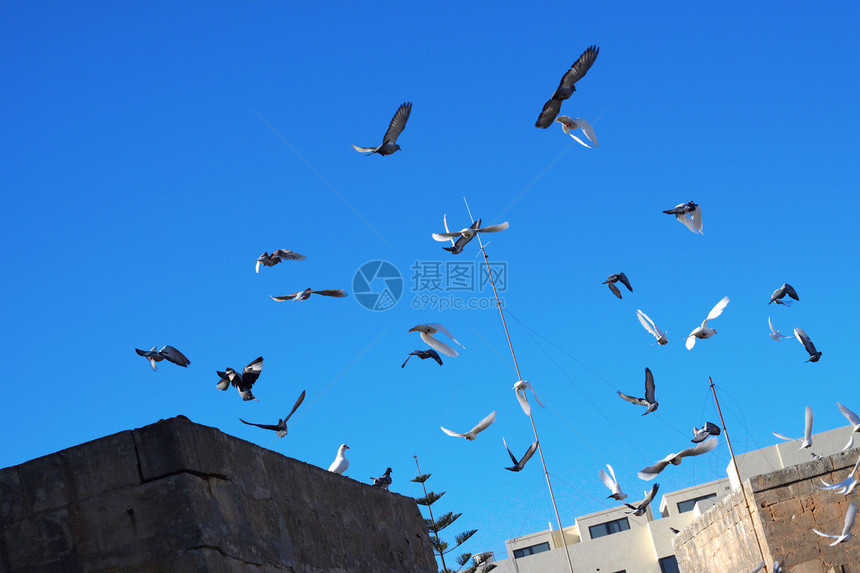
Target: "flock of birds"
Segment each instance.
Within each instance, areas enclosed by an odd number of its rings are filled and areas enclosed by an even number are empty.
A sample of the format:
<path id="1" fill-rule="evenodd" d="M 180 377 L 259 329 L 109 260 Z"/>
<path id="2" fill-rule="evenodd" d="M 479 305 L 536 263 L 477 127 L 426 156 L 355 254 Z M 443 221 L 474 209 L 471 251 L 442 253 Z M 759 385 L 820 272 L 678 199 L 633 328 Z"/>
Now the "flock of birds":
<path id="1" fill-rule="evenodd" d="M 580 129 L 584 139 L 594 146 L 599 145 L 594 131 L 588 120 L 560 115 L 562 103 L 576 91 L 576 83 L 584 77 L 597 58 L 599 48 L 591 45 L 564 74 L 552 96 L 544 105 L 534 126 L 544 129 L 557 122 L 565 133 L 585 147 L 592 147 L 573 132 Z M 652 480 L 670 465 L 679 465 L 684 458 L 706 454 L 717 446 L 720 427 L 707 421 L 701 428 L 693 428 L 692 446 L 671 454 L 637 472 L 638 478 L 647 481 Z M 408 355 L 401 368 L 415 355 L 422 361 L 431 357 L 440 366 L 444 365 L 441 356 L 458 357 L 458 351 L 433 335 L 442 334 L 462 349 L 466 348 L 440 323 L 428 323 L 414 326 L 407 332 L 418 332 L 421 339 L 429 348 L 415 350 Z M 217 390 L 225 391 L 231 386 L 236 388 L 243 401 L 256 400 L 251 390 L 262 373 L 263 359 L 261 355 L 238 372 L 231 368 L 218 372 Z M 454 255 L 459 254 L 478 234 L 500 232 L 510 227 L 508 222 L 483 227 L 481 219 L 458 231 L 450 231 L 446 214 L 443 218 L 444 232 L 431 234 L 435 241 L 452 243 L 442 248 Z M 412 110 L 412 102 L 405 102 L 397 108 L 380 145 L 372 147 L 351 146 L 357 151 L 367 154 L 390 155 L 402 149 L 396 142 L 404 130 Z M 640 502 L 634 505 L 623 501 L 628 497 L 619 484 L 612 466 L 607 464 L 608 473 L 600 468 L 598 476 L 611 493 L 608 497 L 623 503 L 634 516 L 644 516 L 660 485 L 655 483 Z M 703 233 L 702 209 L 696 202 L 689 201 L 662 212 L 673 216 L 689 230 L 699 236 Z M 685 348 L 692 350 L 697 340 L 709 339 L 718 332 L 708 324 L 723 313 L 729 302 L 729 297 L 723 297 L 710 311 L 702 322 L 685 337 Z M 148 359 L 154 371 L 163 359 L 186 368 L 191 363 L 177 348 L 167 345 L 158 350 L 135 350 L 139 355 Z M 657 410 L 659 404 L 656 398 L 654 376 L 646 366 L 644 398 L 633 397 L 618 391 L 619 397 L 633 404 L 646 407 L 643 416 Z M 259 273 L 261 266 L 272 267 L 284 261 L 301 261 L 307 257 L 290 250 L 278 249 L 271 253 L 265 252 L 256 259 L 255 271 Z M 330 297 L 347 297 L 344 289 L 307 289 L 286 295 L 270 297 L 276 301 L 304 301 L 313 294 Z M 288 414 L 275 424 L 252 423 L 240 418 L 242 423 L 273 431 L 279 438 L 287 435 L 287 422 L 306 398 L 304 389 Z M 473 441 L 497 419 L 494 410 L 469 430 L 463 433 L 440 427 L 445 434 Z M 536 402 L 543 407 L 532 385 L 526 380 L 518 380 L 513 387 L 517 401 L 526 415 L 531 415 L 531 407 L 525 391 L 530 390 Z M 502 441 L 513 465 L 504 469 L 514 472 L 522 471 L 537 450 L 539 441 L 534 441 L 519 459 L 514 455 L 503 436 Z M 643 328 L 654 337 L 660 346 L 668 344 L 668 337 L 644 311 L 637 310 L 636 315 Z M 813 530 L 819 535 L 836 539 L 831 546 L 849 540 L 856 512 L 856 504 L 850 503 L 842 534 L 832 535 Z M 616 298 L 623 298 L 618 282 L 632 294 L 633 288 L 626 273 L 612 273 L 604 282 Z M 847 479 L 835 484 L 824 483 L 822 489 L 847 495 L 858 485 L 854 477 L 860 464 L 860 458 Z M 796 291 L 790 284 L 784 284 L 772 293 L 770 303 L 789 306 L 789 299 L 800 301 Z M 793 334 L 810 356 L 807 362 L 817 362 L 821 356 L 804 330 L 796 327 Z M 350 446 L 341 444 L 328 471 L 343 475 L 350 465 L 345 453 Z M 804 438 L 798 438 L 802 449 L 811 447 L 812 409 L 806 407 Z M 389 466 L 382 476 L 371 478 L 375 487 L 389 489 L 392 470 Z M 839 403 L 839 408 L 853 425 L 855 433 L 860 431 L 860 417 Z M 780 334 L 768 316 L 770 335 L 775 341 L 791 337 Z M 775 572 L 783 570 L 777 561 L 774 565 Z M 765 564 L 761 563 L 751 571 L 759 571 Z M 782 435 L 774 433 L 779 439 L 792 440 Z M 853 445 L 853 434 L 845 450 Z"/>

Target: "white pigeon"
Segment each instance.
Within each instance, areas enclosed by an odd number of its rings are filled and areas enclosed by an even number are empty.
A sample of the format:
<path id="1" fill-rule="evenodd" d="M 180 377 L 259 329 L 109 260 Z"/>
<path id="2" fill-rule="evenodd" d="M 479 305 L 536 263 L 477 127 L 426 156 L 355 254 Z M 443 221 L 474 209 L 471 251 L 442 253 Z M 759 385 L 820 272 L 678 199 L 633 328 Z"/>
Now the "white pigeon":
<path id="1" fill-rule="evenodd" d="M 833 535 L 824 533 L 815 529 L 812 530 L 820 536 L 836 539 L 835 541 L 828 545 L 834 546 L 842 542 L 850 540 L 851 536 L 851 530 L 853 527 L 856 515 L 856 503 L 852 501 L 847 510 L 845 518 L 844 525 L 841 535 Z"/>
<path id="2" fill-rule="evenodd" d="M 860 416 L 859 416 L 851 410 L 838 402 L 837 401 L 837 406 L 853 427 L 852 432 L 846 445 L 841 451 L 844 451 L 854 446 L 854 438 L 853 434 L 860 432 Z"/>
<path id="3" fill-rule="evenodd" d="M 779 339 L 794 338 L 791 336 L 782 335 L 779 330 L 776 330 L 772 324 L 771 318 L 768 316 L 768 322 L 771 332 L 770 337 L 776 341 L 781 340 Z"/>
<path id="4" fill-rule="evenodd" d="M 681 452 L 671 454 L 652 465 L 645 468 L 637 473 L 638 477 L 643 480 L 652 480 L 670 464 L 675 465 L 680 465 L 684 457 L 697 456 L 712 451 L 717 445 L 719 439 L 713 435 L 706 440 L 694 446 L 681 451 Z"/>
<path id="5" fill-rule="evenodd" d="M 860 458 L 859 456 L 852 470 L 844 480 L 833 484 L 829 484 L 824 480 L 820 478 L 825 487 L 820 487 L 816 486 L 817 489 L 834 491 L 834 492 L 846 495 L 850 494 L 855 488 L 858 482 L 855 477 L 855 475 L 860 465 Z"/>
<path id="6" fill-rule="evenodd" d="M 513 388 L 518 401 L 522 409 L 527 416 L 530 416 L 531 412 L 531 408 L 526 396 L 526 389 L 531 389 L 531 390 L 536 401 L 541 407 L 545 407 L 540 401 L 536 394 L 532 385 L 527 380 L 518 380 L 515 384 Z"/>
<path id="7" fill-rule="evenodd" d="M 556 118 L 555 122 L 560 123 L 564 132 L 569 135 L 576 141 L 589 149 L 593 148 L 571 132 L 577 129 L 581 129 L 585 137 L 594 144 L 595 148 L 599 145 L 595 134 L 591 126 L 588 121 L 582 118 L 572 118 L 563 115 Z"/>
<path id="8" fill-rule="evenodd" d="M 600 478 L 606 487 L 613 493 L 608 497 L 616 500 L 621 501 L 627 498 L 627 494 L 622 491 L 618 483 L 611 465 L 607 464 L 607 467 L 609 471 L 609 475 L 601 469 L 599 471 Z"/>
<path id="9" fill-rule="evenodd" d="M 327 470 L 331 472 L 343 475 L 349 466 L 349 461 L 345 457 L 345 450 L 350 448 L 346 444 L 342 444 L 339 448 L 335 459 Z"/>
<path id="10" fill-rule="evenodd" d="M 495 421 L 496 415 L 496 411 L 494 411 L 487 416 L 474 427 L 466 433 L 458 433 L 445 428 L 441 427 L 442 431 L 448 435 L 454 437 L 464 437 L 467 441 L 472 441 L 476 439 L 478 433 L 484 430 Z"/>
<path id="11" fill-rule="evenodd" d="M 727 305 L 730 301 L 728 295 L 717 303 L 711 310 L 701 325 L 692 331 L 686 340 L 685 345 L 688 350 L 692 349 L 695 344 L 697 338 L 702 339 L 706 339 L 716 334 L 717 330 L 708 327 L 708 321 L 716 318 L 720 316 Z"/>
<path id="12" fill-rule="evenodd" d="M 437 332 L 441 332 L 450 338 L 463 349 L 465 349 L 444 326 L 438 323 L 430 323 L 426 324 L 418 324 L 407 332 L 419 332 L 423 341 L 437 351 L 451 357 L 458 357 L 458 352 L 448 345 L 431 336 Z"/>
<path id="13" fill-rule="evenodd" d="M 651 319 L 642 311 L 637 309 L 637 317 L 644 328 L 657 339 L 657 343 L 660 345 L 664 345 L 668 343 L 667 336 L 667 331 L 665 332 L 661 331 Z"/>
<path id="14" fill-rule="evenodd" d="M 790 441 L 795 441 L 793 440 L 801 441 L 801 445 L 799 449 L 810 448 L 812 444 L 812 435 L 813 413 L 810 406 L 806 406 L 805 411 L 805 421 L 804 438 L 790 438 L 779 433 L 773 432 L 773 435 L 780 439 Z M 813 457 L 817 457 L 814 453 Z"/>

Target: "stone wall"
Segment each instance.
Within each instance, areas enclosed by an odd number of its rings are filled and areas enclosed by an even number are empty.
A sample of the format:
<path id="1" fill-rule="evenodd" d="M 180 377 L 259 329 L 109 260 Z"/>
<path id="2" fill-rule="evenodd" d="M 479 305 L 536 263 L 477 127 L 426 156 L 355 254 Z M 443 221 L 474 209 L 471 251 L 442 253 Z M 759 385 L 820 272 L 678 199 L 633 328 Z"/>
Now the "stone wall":
<path id="1" fill-rule="evenodd" d="M 762 545 L 766 562 L 780 561 L 788 573 L 819 573 L 833 571 L 843 573 L 860 573 L 860 546 L 855 539 L 829 548 L 831 539 L 820 537 L 813 532 L 813 528 L 832 534 L 841 533 L 847 508 L 850 502 L 860 498 L 857 491 L 847 496 L 817 489 L 821 478 L 830 483 L 839 482 L 847 477 L 860 453 L 860 448 L 848 451 L 751 478 L 744 485 L 752 510 L 752 520 Z M 694 521 L 675 537 L 674 545 L 681 571 L 688 573 L 747 571 L 761 560 L 741 490 L 736 490 Z"/>
<path id="2" fill-rule="evenodd" d="M 265 449 L 179 416 L 131 431 L 125 431 L 5 469 L 0 470 L 0 572 L 147 571 L 162 573 L 171 571 L 333 573 L 362 572 L 375 573 L 436 572 L 436 563 L 420 511 L 411 498 L 384 491 Z"/>

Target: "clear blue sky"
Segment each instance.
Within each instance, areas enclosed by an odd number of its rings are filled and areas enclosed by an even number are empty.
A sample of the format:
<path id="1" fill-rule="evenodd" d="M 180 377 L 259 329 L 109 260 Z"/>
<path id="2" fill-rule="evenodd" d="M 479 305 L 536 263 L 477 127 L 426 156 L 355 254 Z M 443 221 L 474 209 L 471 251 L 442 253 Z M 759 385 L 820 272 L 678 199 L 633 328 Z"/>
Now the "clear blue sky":
<path id="1" fill-rule="evenodd" d="M 564 526 L 578 515 L 612 507 L 596 472 L 610 462 L 632 498 L 648 487 L 635 471 L 688 445 L 691 426 L 718 420 L 706 379 L 717 382 L 737 451 L 775 444 L 771 431 L 800 434 L 805 405 L 813 406 L 816 432 L 845 424 L 835 401 L 860 411 L 856 379 L 857 329 L 849 327 L 857 283 L 858 141 L 855 124 L 858 7 L 786 2 L 734 7 L 672 3 L 616 5 L 559 3 L 511 8 L 494 3 L 235 3 L 33 3 L 5 4 L 0 21 L 0 182 L 4 199 L 2 310 L 6 397 L 0 407 L 0 468 L 177 414 L 325 468 L 342 442 L 350 444 L 348 476 L 361 480 L 393 467 L 394 491 L 416 497 L 414 453 L 434 490 L 448 492 L 437 507 L 464 513 L 452 530 L 480 529 L 467 549 L 504 551 L 504 539 L 545 528 L 553 518 L 537 458 L 519 474 L 508 473 L 502 435 L 519 456 L 534 438 L 510 388 L 516 379 L 497 310 L 414 310 L 410 268 L 416 260 L 476 262 L 477 241 L 455 258 L 432 239 L 446 212 L 454 228 L 469 224 L 462 196 L 485 224 L 509 220 L 511 229 L 491 237 L 490 258 L 508 264 L 507 318 L 522 371 L 551 407 L 535 413 Z M 600 45 L 599 57 L 561 113 L 591 120 L 601 145 L 592 151 L 576 144 L 556 125 L 541 131 L 533 123 L 564 72 L 590 44 Z M 358 305 L 351 290 L 355 269 L 376 258 L 392 262 L 405 277 L 406 293 L 393 309 L 373 313 Z M 440 368 L 428 360 L 399 367 L 408 352 L 423 347 L 410 326 L 442 321 L 467 348 Z M 723 440 L 713 453 L 666 470 L 657 480 L 665 492 L 724 476 L 729 452 Z M 215 389 L 217 369 L 240 368 L 260 354 L 266 358 L 253 403 Z M 415 104 L 395 155 L 363 157 L 349 145 L 378 145 L 397 106 L 407 100 Z M 173 344 L 192 360 L 188 370 L 163 362 L 156 374 L 132 349 Z M 642 394 L 645 366 L 654 372 L 661 409 L 645 417 L 614 393 Z M 687 351 L 681 341 L 726 294 L 732 301 L 714 325 L 719 334 Z M 825 355 L 814 365 L 794 339 L 776 343 L 768 337 L 767 316 L 785 333 L 802 326 Z M 304 388 L 308 396 L 282 441 L 237 419 L 275 423 Z M 696 236 L 661 211 L 691 199 L 703 207 L 704 236 Z M 275 303 L 268 297 L 308 288 L 347 288 L 350 298 Z M 279 247 L 306 254 L 308 258 L 253 273 L 254 258 Z M 464 431 L 494 409 L 498 420 L 474 442 L 446 437 L 439 425 Z M 658 348 L 634 317 L 640 307 L 669 333 L 670 345 Z M 791 308 L 768 306 L 769 295 L 785 281 L 795 286 L 802 299 Z M 626 272 L 635 289 L 618 301 L 601 283 L 610 273 Z"/>

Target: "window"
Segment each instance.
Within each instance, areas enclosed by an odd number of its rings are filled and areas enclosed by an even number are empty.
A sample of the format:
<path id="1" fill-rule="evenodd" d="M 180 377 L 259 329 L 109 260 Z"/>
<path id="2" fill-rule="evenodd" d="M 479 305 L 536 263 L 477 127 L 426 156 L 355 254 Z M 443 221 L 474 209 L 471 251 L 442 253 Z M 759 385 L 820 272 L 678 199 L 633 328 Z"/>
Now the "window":
<path id="1" fill-rule="evenodd" d="M 670 556 L 659 559 L 659 563 L 662 573 L 680 573 L 680 571 L 675 555 Z"/>
<path id="2" fill-rule="evenodd" d="M 593 539 L 631 529 L 630 528 L 627 517 L 592 526 L 589 527 L 589 534 L 592 540 Z"/>
<path id="3" fill-rule="evenodd" d="M 684 501 L 677 503 L 677 506 L 679 513 L 687 512 L 692 510 L 697 502 L 708 499 L 715 498 L 717 493 L 712 493 L 707 495 Z"/>
<path id="4" fill-rule="evenodd" d="M 522 548 L 516 549 L 514 551 L 514 558 L 520 558 L 537 553 L 548 551 L 550 550 L 549 543 L 545 542 L 539 544 Z"/>

